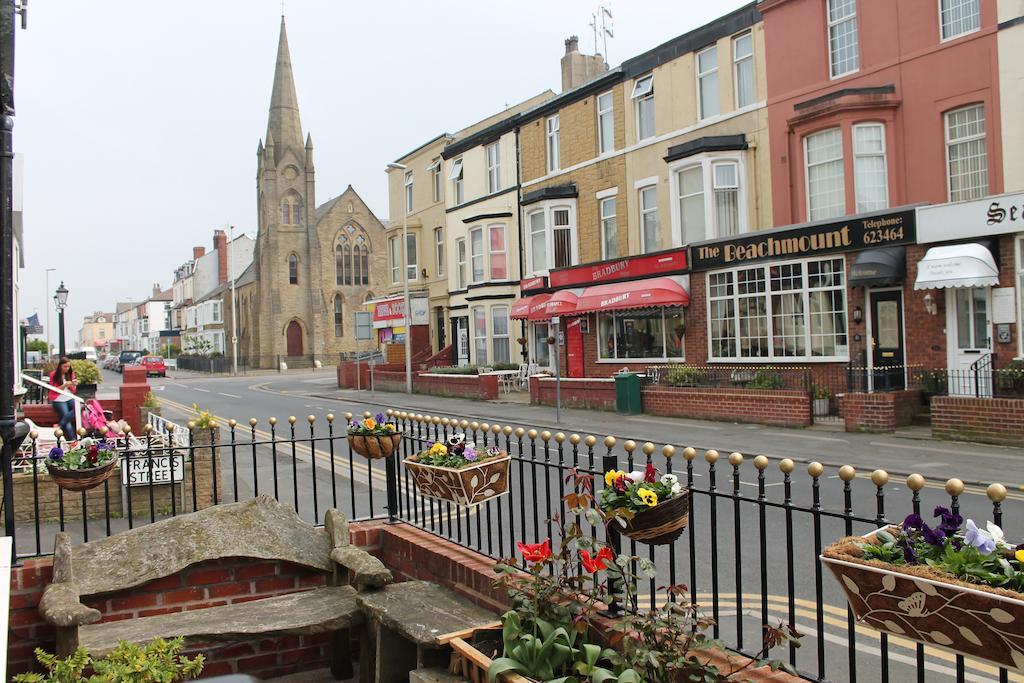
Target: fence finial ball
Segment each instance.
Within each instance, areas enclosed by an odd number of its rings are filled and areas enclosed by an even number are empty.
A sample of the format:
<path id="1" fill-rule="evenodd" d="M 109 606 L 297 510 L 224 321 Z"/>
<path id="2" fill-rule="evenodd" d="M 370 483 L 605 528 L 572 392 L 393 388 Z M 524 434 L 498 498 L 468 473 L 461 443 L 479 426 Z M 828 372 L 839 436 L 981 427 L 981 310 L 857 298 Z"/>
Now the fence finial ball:
<path id="1" fill-rule="evenodd" d="M 584 443 L 588 448 L 592 448 L 597 442 L 597 438 L 592 435 L 587 435 L 584 439 Z"/>
<path id="2" fill-rule="evenodd" d="M 636 450 L 637 446 L 636 442 L 633 440 L 627 440 L 623 445 L 624 450 L 628 453 L 632 453 Z"/>
<path id="3" fill-rule="evenodd" d="M 442 418 L 436 415 L 431 417 L 431 422 L 433 425 L 437 425 L 441 423 L 442 422 Z"/>
<path id="4" fill-rule="evenodd" d="M 739 467 L 744 461 L 744 456 L 738 452 L 734 452 L 729 455 L 728 460 L 730 464 L 734 467 Z"/>
<path id="5" fill-rule="evenodd" d="M 502 430 L 501 425 L 497 424 L 493 424 L 492 426 L 491 424 L 491 430 L 493 434 L 497 434 L 501 433 Z"/>
<path id="6" fill-rule="evenodd" d="M 485 433 L 489 431 L 490 429 L 490 424 L 486 422 L 483 422 L 479 424 L 479 430 Z"/>
<path id="7" fill-rule="evenodd" d="M 249 419 L 249 426 L 254 427 L 258 424 L 258 420 L 254 417 Z"/>
<path id="8" fill-rule="evenodd" d="M 871 473 L 871 480 L 875 486 L 880 488 L 886 485 L 889 480 L 889 474 L 885 470 L 877 469 Z"/>
<path id="9" fill-rule="evenodd" d="M 143 428 L 144 434 L 149 434 L 153 431 L 153 427 L 152 425 L 147 423 Z"/>
<path id="10" fill-rule="evenodd" d="M 532 440 L 536 439 L 538 435 L 538 431 L 535 429 L 530 429 L 527 433 L 528 438 Z"/>
<path id="11" fill-rule="evenodd" d="M 1005 486 L 999 483 L 993 483 L 988 486 L 986 492 L 990 500 L 995 503 L 1001 503 L 1007 498 L 1007 490 Z"/>
<path id="12" fill-rule="evenodd" d="M 372 417 L 372 413 L 369 411 L 364 411 L 363 416 L 365 418 L 370 418 Z"/>
<path id="13" fill-rule="evenodd" d="M 447 427 L 450 423 L 450 421 L 448 417 L 444 417 L 440 419 L 440 423 L 444 426 Z"/>
<path id="14" fill-rule="evenodd" d="M 316 419 L 316 416 L 312 414 L 309 414 L 306 419 L 311 426 L 315 421 Z"/>
<path id="15" fill-rule="evenodd" d="M 30 440 L 34 441 L 38 439 L 39 433 L 35 430 L 31 430 L 28 435 Z M 103 427 L 100 429 L 101 433 L 105 433 L 106 427 Z"/>
<path id="16" fill-rule="evenodd" d="M 666 458 L 671 458 L 674 456 L 676 449 L 674 445 L 668 444 L 663 446 L 662 451 L 662 455 Z"/>
<path id="17" fill-rule="evenodd" d="M 686 447 L 683 451 L 683 456 L 687 461 L 691 461 L 695 460 L 697 453 L 695 448 L 691 447 Z"/>
<path id="18" fill-rule="evenodd" d="M 353 414 L 350 412 L 346 412 L 345 415 L 345 417 L 347 421 L 351 421 L 353 417 Z"/>
<path id="19" fill-rule="evenodd" d="M 234 419 L 229 419 L 228 424 L 229 428 L 235 428 L 237 425 L 237 421 Z"/>
<path id="20" fill-rule="evenodd" d="M 574 433 L 569 436 L 569 440 L 572 445 L 577 445 L 581 442 L 581 438 L 579 434 Z"/>
<path id="21" fill-rule="evenodd" d="M 846 482 L 852 481 L 856 476 L 856 471 L 854 467 L 849 465 L 843 465 L 839 470 L 839 475 L 840 479 Z"/>
<path id="22" fill-rule="evenodd" d="M 821 463 L 817 462 L 813 462 L 808 465 L 807 470 L 808 474 L 813 478 L 819 478 L 823 475 L 824 471 L 824 467 Z"/>
<path id="23" fill-rule="evenodd" d="M 550 431 L 545 430 L 541 432 L 540 436 L 542 440 L 546 443 L 550 440 L 552 435 Z"/>
<path id="24" fill-rule="evenodd" d="M 77 428 L 77 433 L 79 437 L 85 437 L 87 433 L 88 433 L 86 429 L 82 427 Z"/>
<path id="25" fill-rule="evenodd" d="M 423 414 L 418 414 L 418 412 L 415 416 L 415 420 L 418 422 L 423 422 L 424 418 Z"/>
<path id="26" fill-rule="evenodd" d="M 522 439 L 526 432 L 524 428 L 520 427 L 519 427 L 514 430 L 515 435 L 518 439 Z"/>
<path id="27" fill-rule="evenodd" d="M 469 428 L 474 432 L 478 431 L 480 428 L 480 423 L 476 421 L 474 421 L 469 424 Z"/>
<path id="28" fill-rule="evenodd" d="M 760 455 L 755 457 L 753 462 L 755 467 L 760 471 L 764 471 L 768 467 L 769 463 L 769 459 L 764 455 Z"/>
<path id="29" fill-rule="evenodd" d="M 60 438 L 64 437 L 63 430 L 58 427 L 54 429 L 54 435 L 56 438 Z"/>
<path id="30" fill-rule="evenodd" d="M 334 421 L 335 417 L 333 413 L 328 413 L 325 417 L 328 422 L 331 423 Z"/>
<path id="31" fill-rule="evenodd" d="M 289 424 L 294 425 L 297 421 L 297 417 L 293 415 L 288 417 L 288 420 Z"/>
<path id="32" fill-rule="evenodd" d="M 642 452 L 646 455 L 650 456 L 654 453 L 656 446 L 651 442 L 645 442 L 641 447 Z"/>
<path id="33" fill-rule="evenodd" d="M 951 496 L 958 497 L 963 493 L 965 486 L 962 480 L 955 478 L 950 478 L 945 485 L 945 491 Z"/>
<path id="34" fill-rule="evenodd" d="M 459 423 L 460 429 L 461 427 L 464 431 L 470 425 L 469 421 L 465 419 L 461 419 Z"/>
<path id="35" fill-rule="evenodd" d="M 785 474 L 791 474 L 795 469 L 795 464 L 793 460 L 788 458 L 786 458 L 779 462 L 779 469 Z"/>
<path id="36" fill-rule="evenodd" d="M 614 436 L 609 435 L 605 437 L 604 442 L 605 447 L 609 449 L 613 448 L 616 444 L 616 440 Z"/>
<path id="37" fill-rule="evenodd" d="M 708 463 L 715 464 L 718 460 L 720 456 L 717 450 L 712 449 L 706 451 L 705 455 L 705 459 Z"/>
<path id="38" fill-rule="evenodd" d="M 278 421 L 276 417 L 271 416 L 268 420 L 268 423 L 272 426 L 276 425 Z M 351 416 L 351 413 L 347 415 Z M 190 425 L 192 424 L 194 423 L 190 423 Z"/>
<path id="39" fill-rule="evenodd" d="M 557 432 L 554 436 L 556 442 L 560 444 L 564 442 L 566 438 L 565 434 L 561 432 Z"/>
<path id="40" fill-rule="evenodd" d="M 394 414 L 394 410 L 390 408 L 388 408 L 385 412 L 385 413 L 388 417 L 392 417 Z"/>
<path id="41" fill-rule="evenodd" d="M 512 427 L 507 425 L 503 427 L 502 432 L 506 437 L 511 435 L 514 431 Z"/>
<path id="42" fill-rule="evenodd" d="M 907 477 L 906 482 L 909 489 L 916 492 L 924 488 L 925 484 L 925 479 L 921 474 L 913 473 Z"/>

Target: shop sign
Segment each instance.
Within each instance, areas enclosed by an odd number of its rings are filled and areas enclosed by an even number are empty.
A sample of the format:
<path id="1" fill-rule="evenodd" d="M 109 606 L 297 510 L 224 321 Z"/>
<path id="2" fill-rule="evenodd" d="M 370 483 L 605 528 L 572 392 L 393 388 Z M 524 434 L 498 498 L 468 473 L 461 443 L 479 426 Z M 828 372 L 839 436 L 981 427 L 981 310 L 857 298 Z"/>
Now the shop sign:
<path id="1" fill-rule="evenodd" d="M 530 291 L 547 288 L 548 283 L 546 276 L 536 276 L 538 277 L 527 278 L 520 281 L 520 288 L 521 292 L 526 293 Z"/>
<path id="2" fill-rule="evenodd" d="M 554 270 L 550 274 L 550 283 L 553 288 L 561 288 L 571 286 L 581 286 L 635 279 L 672 273 L 680 273 L 687 269 L 686 248 L 611 260 Z"/>
<path id="3" fill-rule="evenodd" d="M 860 218 L 851 218 L 845 221 L 770 232 L 761 234 L 756 232 L 734 240 L 702 244 L 691 247 L 692 270 L 705 270 L 772 259 L 787 259 L 807 257 L 822 254 L 916 243 L 915 210 L 908 210 L 889 214 Z"/>
<path id="4" fill-rule="evenodd" d="M 403 298 L 398 297 L 382 301 L 374 302 L 373 307 L 373 324 L 375 328 L 405 326 L 405 308 Z M 428 325 L 428 314 L 427 299 L 420 297 L 410 299 L 412 311 L 412 325 Z"/>
<path id="5" fill-rule="evenodd" d="M 974 201 L 945 204 L 936 206 L 925 206 L 917 209 L 917 221 L 920 242 L 925 243 L 987 237 L 997 234 L 1024 232 L 1024 192 L 990 197 Z"/>

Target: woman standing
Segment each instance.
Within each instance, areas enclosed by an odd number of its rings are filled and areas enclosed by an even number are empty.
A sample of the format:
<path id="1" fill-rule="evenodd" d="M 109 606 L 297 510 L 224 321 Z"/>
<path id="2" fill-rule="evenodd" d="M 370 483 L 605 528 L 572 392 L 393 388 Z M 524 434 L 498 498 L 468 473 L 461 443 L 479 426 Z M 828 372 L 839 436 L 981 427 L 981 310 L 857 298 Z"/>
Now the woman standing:
<path id="1" fill-rule="evenodd" d="M 58 416 L 58 425 L 67 440 L 73 440 L 77 439 L 77 428 L 72 397 L 50 389 L 48 397 Z M 77 381 L 69 359 L 65 357 L 60 357 L 57 367 L 49 377 L 49 382 L 51 386 L 68 392 L 75 393 L 77 386 Z"/>

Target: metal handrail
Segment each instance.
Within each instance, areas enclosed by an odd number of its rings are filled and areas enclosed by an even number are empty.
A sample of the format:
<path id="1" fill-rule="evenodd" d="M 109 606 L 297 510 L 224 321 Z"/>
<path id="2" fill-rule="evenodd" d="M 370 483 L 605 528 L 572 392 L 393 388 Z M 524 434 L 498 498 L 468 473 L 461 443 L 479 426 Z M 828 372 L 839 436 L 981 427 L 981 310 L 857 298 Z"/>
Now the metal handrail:
<path id="1" fill-rule="evenodd" d="M 81 410 L 85 400 L 71 392 L 58 388 L 21 372 L 21 379 L 46 389 L 71 398 L 74 402 L 75 412 L 76 424 L 82 426 Z"/>

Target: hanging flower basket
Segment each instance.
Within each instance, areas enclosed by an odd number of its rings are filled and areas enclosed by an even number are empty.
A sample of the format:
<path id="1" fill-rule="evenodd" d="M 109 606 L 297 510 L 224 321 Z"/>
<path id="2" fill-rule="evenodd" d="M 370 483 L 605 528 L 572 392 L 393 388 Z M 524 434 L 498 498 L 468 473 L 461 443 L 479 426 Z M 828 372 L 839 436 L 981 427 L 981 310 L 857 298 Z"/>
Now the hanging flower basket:
<path id="1" fill-rule="evenodd" d="M 445 443 L 436 443 L 428 450 L 408 458 L 404 462 L 416 485 L 422 495 L 467 507 L 471 507 L 506 493 L 508 488 L 508 472 L 510 460 L 508 453 L 495 447 L 477 451 L 473 443 L 465 443 L 465 435 L 459 434 L 452 437 Z"/>
<path id="2" fill-rule="evenodd" d="M 689 489 L 682 492 L 665 502 L 635 514 L 632 519 L 625 520 L 625 528 L 621 529 L 621 533 L 635 541 L 652 545 L 666 545 L 675 541 L 687 527 L 690 495 Z"/>
<path id="3" fill-rule="evenodd" d="M 347 427 L 347 437 L 351 448 L 357 453 L 369 459 L 377 459 L 389 457 L 398 449 L 402 439 L 402 434 L 397 431 L 396 425 L 383 414 L 379 413 L 374 417 L 368 417 L 358 421 L 353 420 Z"/>
<path id="4" fill-rule="evenodd" d="M 858 620 L 880 631 L 914 640 L 923 644 L 940 646 L 964 655 L 986 660 L 1001 666 L 1024 671 L 1024 594 L 1011 590 L 962 581 L 927 565 L 891 564 L 865 558 L 863 543 L 877 544 L 876 531 L 864 537 L 843 539 L 824 549 L 820 559 L 836 578 Z M 882 528 L 889 534 L 899 534 L 899 526 Z"/>
<path id="5" fill-rule="evenodd" d="M 50 477 L 58 486 L 65 490 L 79 492 L 97 487 L 112 475 L 118 460 L 117 453 L 105 439 L 85 438 L 78 442 L 73 442 L 62 447 L 55 447 L 50 450 L 46 463 Z"/>

